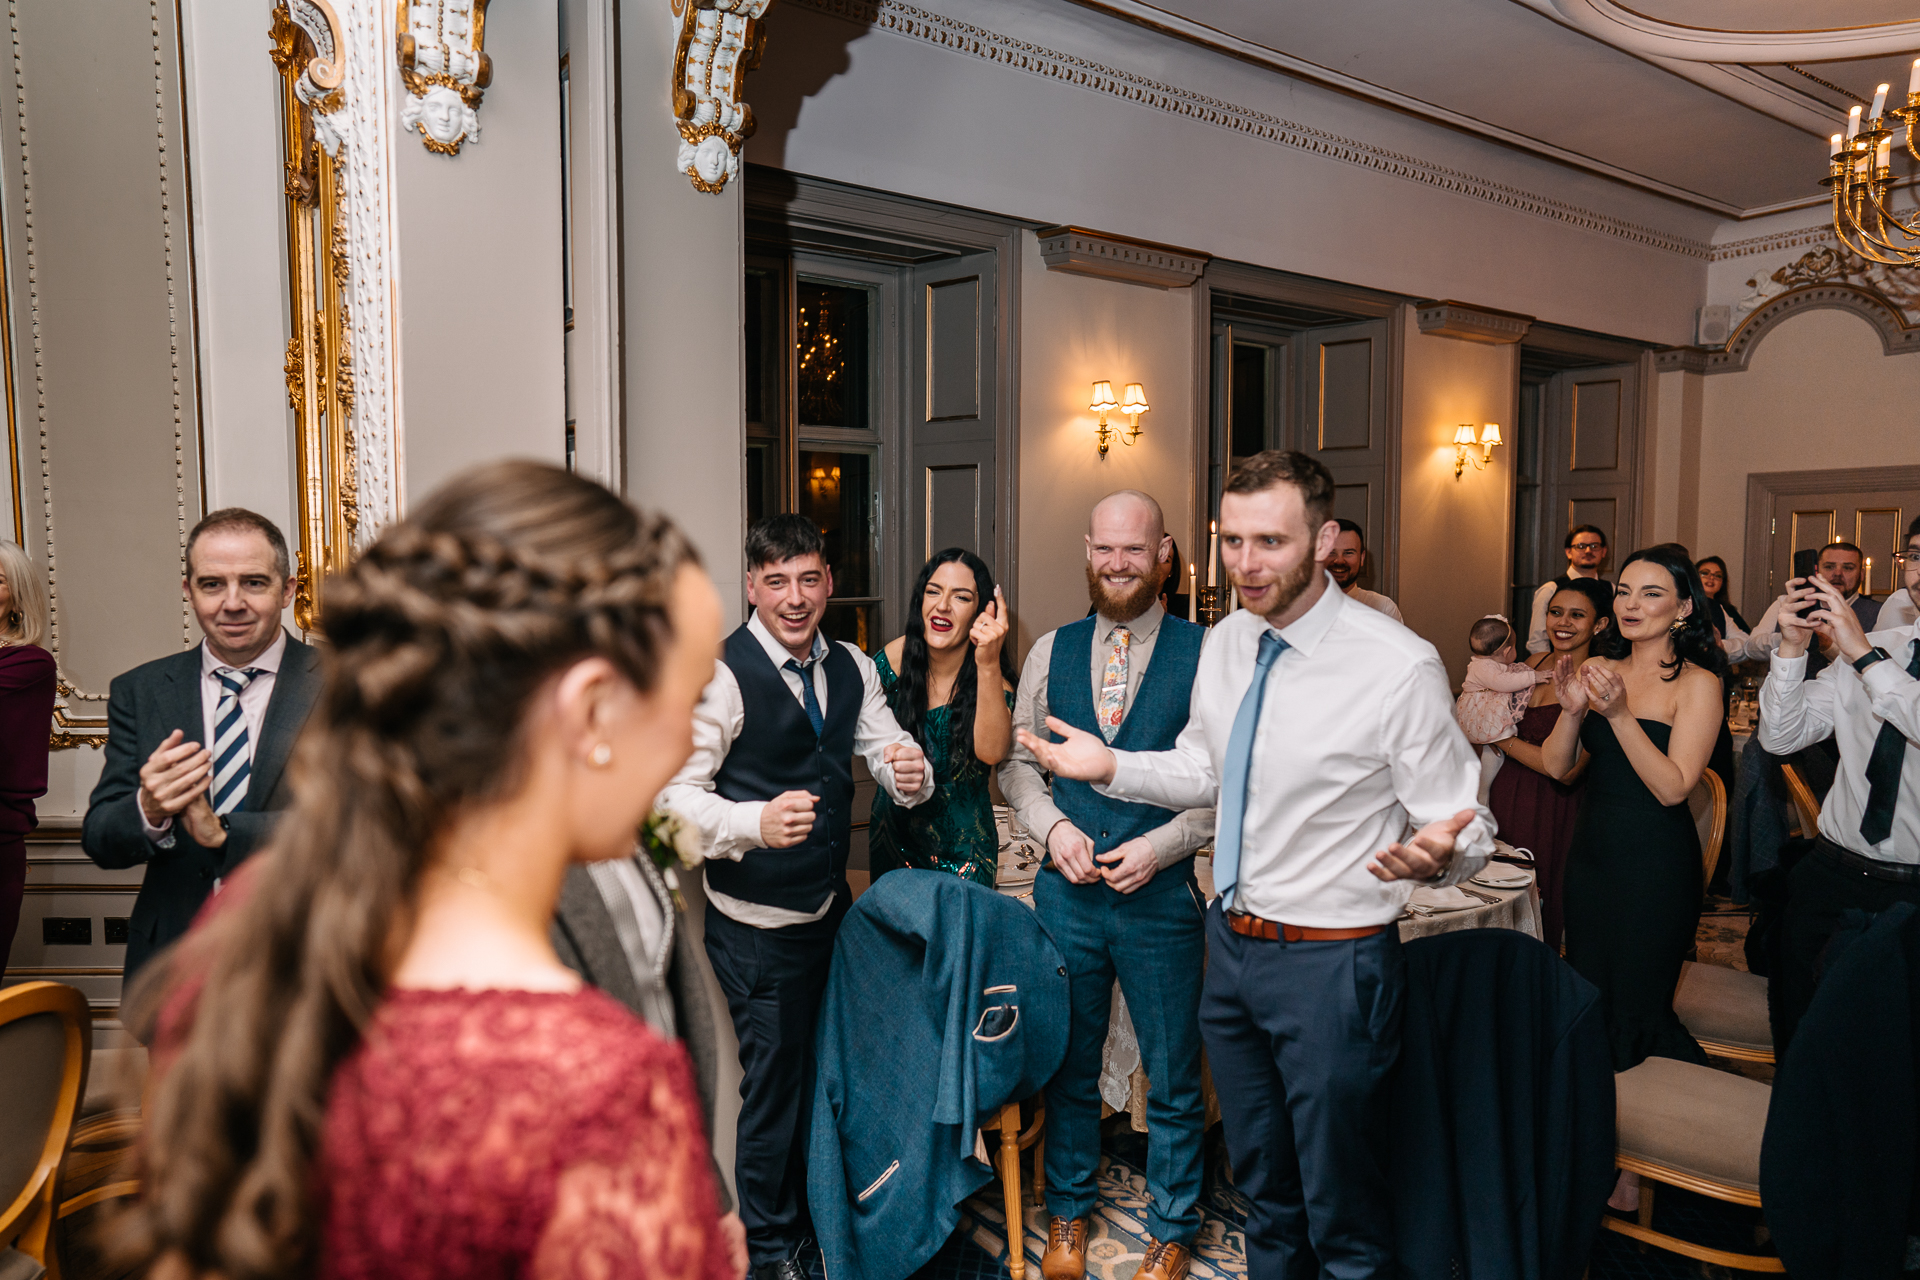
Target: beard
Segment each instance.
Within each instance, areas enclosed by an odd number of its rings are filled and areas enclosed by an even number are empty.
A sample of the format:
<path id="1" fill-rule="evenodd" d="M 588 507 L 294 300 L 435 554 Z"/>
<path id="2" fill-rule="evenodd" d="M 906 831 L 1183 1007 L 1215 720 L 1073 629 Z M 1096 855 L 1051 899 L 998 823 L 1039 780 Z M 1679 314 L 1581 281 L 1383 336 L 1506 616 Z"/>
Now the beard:
<path id="1" fill-rule="evenodd" d="M 1274 580 L 1275 598 L 1268 612 L 1262 616 L 1269 618 L 1277 617 L 1291 607 L 1322 570 L 1322 566 L 1310 557 L 1303 560 L 1299 566 Z"/>
<path id="2" fill-rule="evenodd" d="M 1156 562 L 1147 576 L 1136 578 L 1134 586 L 1120 593 L 1110 591 L 1090 563 L 1085 568 L 1090 600 L 1099 614 L 1118 623 L 1130 622 L 1145 614 L 1158 597 L 1160 585 L 1165 580 L 1169 567 Z"/>

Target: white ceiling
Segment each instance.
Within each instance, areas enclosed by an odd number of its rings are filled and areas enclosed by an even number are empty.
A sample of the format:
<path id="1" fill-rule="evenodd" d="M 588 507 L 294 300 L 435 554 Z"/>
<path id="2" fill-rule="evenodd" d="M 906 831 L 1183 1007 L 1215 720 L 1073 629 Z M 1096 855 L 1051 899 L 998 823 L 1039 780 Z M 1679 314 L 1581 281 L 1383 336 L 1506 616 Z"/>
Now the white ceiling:
<path id="1" fill-rule="evenodd" d="M 1851 101 L 1870 102 L 1876 83 L 1891 81 L 1893 104 L 1904 104 L 1909 67 L 1920 51 L 1920 0 L 1339 0 L 1079 0 L 1086 5 L 1251 60 L 1731 216 L 1751 216 L 1824 199 L 1826 133 L 1841 129 Z"/>

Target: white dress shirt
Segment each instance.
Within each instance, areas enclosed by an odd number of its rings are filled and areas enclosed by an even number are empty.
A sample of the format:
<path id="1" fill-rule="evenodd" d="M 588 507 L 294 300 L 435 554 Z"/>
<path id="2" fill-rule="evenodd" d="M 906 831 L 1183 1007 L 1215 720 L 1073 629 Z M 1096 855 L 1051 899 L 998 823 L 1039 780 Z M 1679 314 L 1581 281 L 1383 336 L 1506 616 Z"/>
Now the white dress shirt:
<path id="1" fill-rule="evenodd" d="M 1906 674 L 1920 626 L 1901 630 L 1872 632 L 1868 641 L 1890 653 L 1890 660 L 1875 663 L 1862 675 L 1844 660 L 1834 661 L 1812 681 L 1804 680 L 1807 654 L 1788 659 L 1773 653 L 1768 676 L 1761 689 L 1758 740 L 1763 749 L 1778 756 L 1792 753 L 1833 735 L 1839 748 L 1841 761 L 1819 816 L 1819 833 L 1829 841 L 1860 855 L 1891 863 L 1920 864 L 1920 683 Z M 1869 792 L 1866 769 L 1883 723 L 1893 723 L 1908 739 L 1890 835 L 1877 845 L 1869 845 L 1860 832 Z"/>
<path id="2" fill-rule="evenodd" d="M 1910 626 L 1920 619 L 1920 608 L 1916 608 L 1910 589 L 1903 587 L 1884 599 L 1876 624 L 1881 630 L 1899 630 Z"/>
<path id="3" fill-rule="evenodd" d="M 1722 643 L 1730 662 L 1755 661 L 1769 661 L 1781 643 L 1778 621 L 1782 598 L 1776 598 L 1764 613 L 1750 634 L 1740 635 L 1730 618 L 1728 636 Z M 1862 596 L 1857 591 L 1846 597 L 1844 602 L 1858 614 L 1857 605 Z M 1875 629 L 1883 629 L 1876 617 Z M 1812 643 L 1818 643 L 1817 636 Z"/>
<path id="4" fill-rule="evenodd" d="M 1478 872 L 1493 851 L 1494 819 L 1476 800 L 1481 764 L 1456 722 L 1447 674 L 1434 647 L 1400 624 L 1348 599 L 1329 578 L 1321 600 L 1277 635 L 1290 646 L 1275 660 L 1253 748 L 1235 897 L 1235 908 L 1269 920 L 1309 927 L 1338 928 L 1389 924 L 1399 916 L 1413 889 L 1409 881 L 1379 882 L 1367 869 L 1368 862 L 1414 829 L 1471 808 L 1477 815 L 1461 832 L 1443 883 L 1454 884 Z M 1214 802 L 1235 717 L 1251 682 L 1264 618 L 1242 609 L 1216 625 L 1202 653 L 1188 726 L 1168 753 L 1115 752 L 1116 775 L 1103 794 L 1180 809 Z"/>
<path id="5" fill-rule="evenodd" d="M 1127 681 L 1122 708 L 1123 721 L 1146 674 L 1167 613 L 1157 600 L 1143 615 L 1124 625 L 1097 614 L 1089 656 L 1093 703 L 1097 708 L 1114 627 L 1127 625 L 1130 635 Z M 1016 740 L 1008 757 L 998 768 L 1000 788 L 1023 826 L 1044 844 L 1054 826 L 1068 818 L 1053 802 L 1050 787 L 1036 758 Z M 1025 728 L 1043 740 L 1050 739 L 1045 721 L 1050 712 L 1048 693 L 1055 631 L 1042 636 L 1030 650 L 1023 665 L 1014 711 L 1014 726 Z M 1210 805 L 1185 810 L 1142 836 L 1154 850 L 1157 866 L 1163 870 L 1203 847 L 1213 836 L 1214 815 Z"/>
<path id="6" fill-rule="evenodd" d="M 658 804 L 693 824 L 705 840 L 707 858 L 739 861 L 747 851 L 763 847 L 760 824 L 766 801 L 730 802 L 714 790 L 714 779 L 729 750 L 744 728 L 745 708 L 738 680 L 724 661 L 716 661 L 715 672 L 694 713 L 694 750 L 687 763 L 663 791 Z M 888 706 L 874 662 L 852 644 L 839 642 L 855 663 L 863 683 L 863 699 L 855 730 L 854 751 L 865 759 L 874 778 L 901 807 L 915 807 L 931 797 L 936 785 L 929 767 L 918 793 L 903 794 L 882 754 L 889 745 L 918 745 L 899 725 Z M 814 912 L 801 912 L 735 899 L 709 886 L 706 897 L 724 914 L 741 923 L 760 928 L 775 928 L 822 919 L 832 904 L 832 895 Z M 793 656 L 764 626 L 756 612 L 747 629 L 762 646 L 797 702 L 804 703 L 800 674 L 783 666 Z M 829 692 L 824 659 L 828 642 L 816 632 L 812 653 L 814 690 L 823 716 L 827 713 Z"/>
<path id="7" fill-rule="evenodd" d="M 1356 586 L 1347 592 L 1350 598 L 1382 613 L 1396 621 L 1404 624 L 1403 616 L 1394 601 L 1385 595 Z"/>
<path id="8" fill-rule="evenodd" d="M 259 672 L 237 696 L 247 730 L 247 747 L 249 766 L 256 757 L 265 715 L 285 652 L 287 636 L 284 627 L 266 650 L 245 666 Z M 217 707 L 225 688 L 218 678 L 218 672 L 236 670 L 213 656 L 203 639 L 200 645 L 201 657 L 200 689 L 203 715 L 203 745 L 210 747 L 216 741 Z M 143 830 L 150 840 L 169 848 L 173 820 L 170 816 L 157 825 L 150 822 L 143 806 L 135 805 L 140 813 Z"/>
<path id="9" fill-rule="evenodd" d="M 1551 639 L 1548 633 L 1547 610 L 1559 587 L 1557 578 L 1542 584 L 1536 591 L 1531 610 L 1527 647 L 1528 653 L 1542 653 L 1551 649 Z M 1604 581 L 1599 573 L 1584 573 L 1570 566 L 1562 576 L 1573 578 L 1591 578 Z"/>

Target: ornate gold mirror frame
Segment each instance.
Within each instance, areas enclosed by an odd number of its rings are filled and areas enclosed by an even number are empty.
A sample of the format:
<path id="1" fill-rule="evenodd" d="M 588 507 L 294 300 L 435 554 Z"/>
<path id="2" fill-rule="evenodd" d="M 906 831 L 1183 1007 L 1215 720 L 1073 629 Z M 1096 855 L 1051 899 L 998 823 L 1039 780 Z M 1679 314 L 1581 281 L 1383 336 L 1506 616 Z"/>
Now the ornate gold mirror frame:
<path id="1" fill-rule="evenodd" d="M 359 518 L 354 439 L 351 424 L 354 389 L 347 297 L 350 261 L 348 228 L 341 194 L 344 155 L 332 116 L 343 105 L 344 45 L 340 23 L 327 0 L 289 0 L 273 9 L 271 57 L 281 74 L 291 334 L 284 371 L 295 424 L 299 535 L 295 621 L 304 631 L 315 629 L 324 578 L 347 567 Z"/>

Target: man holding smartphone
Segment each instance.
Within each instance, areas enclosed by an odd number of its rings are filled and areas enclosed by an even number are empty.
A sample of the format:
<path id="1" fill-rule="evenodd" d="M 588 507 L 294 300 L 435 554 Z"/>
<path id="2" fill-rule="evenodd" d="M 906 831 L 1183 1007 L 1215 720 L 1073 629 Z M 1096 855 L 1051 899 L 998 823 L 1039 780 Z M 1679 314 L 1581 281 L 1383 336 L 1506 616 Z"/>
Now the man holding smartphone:
<path id="1" fill-rule="evenodd" d="M 1838 586 L 1824 576 L 1792 578 L 1778 606 L 1780 643 L 1760 695 L 1759 745 L 1771 754 L 1787 755 L 1832 736 L 1839 750 L 1839 767 L 1821 810 L 1816 847 L 1791 872 L 1780 970 L 1774 980 L 1772 1007 L 1775 1054 L 1780 1060 L 1813 995 L 1817 965 L 1845 910 L 1881 911 L 1900 901 L 1920 904 L 1920 624 L 1868 634 Z M 1806 678 L 1811 641 L 1815 636 L 1834 651 L 1835 659 L 1815 680 Z"/>
<path id="2" fill-rule="evenodd" d="M 1854 616 L 1862 633 L 1875 629 L 1882 604 L 1862 592 L 1864 557 L 1859 547 L 1849 542 L 1831 542 L 1817 551 L 1805 550 L 1793 553 L 1794 581 L 1805 582 L 1816 579 L 1833 588 Z M 1779 620 L 1786 597 L 1776 601 L 1742 643 L 1727 645 L 1730 662 L 1765 661 L 1782 642 Z M 1835 655 L 1832 641 L 1823 637 L 1811 657 L 1808 678 L 1816 676 Z M 1813 606 L 1801 605 L 1802 617 Z"/>

